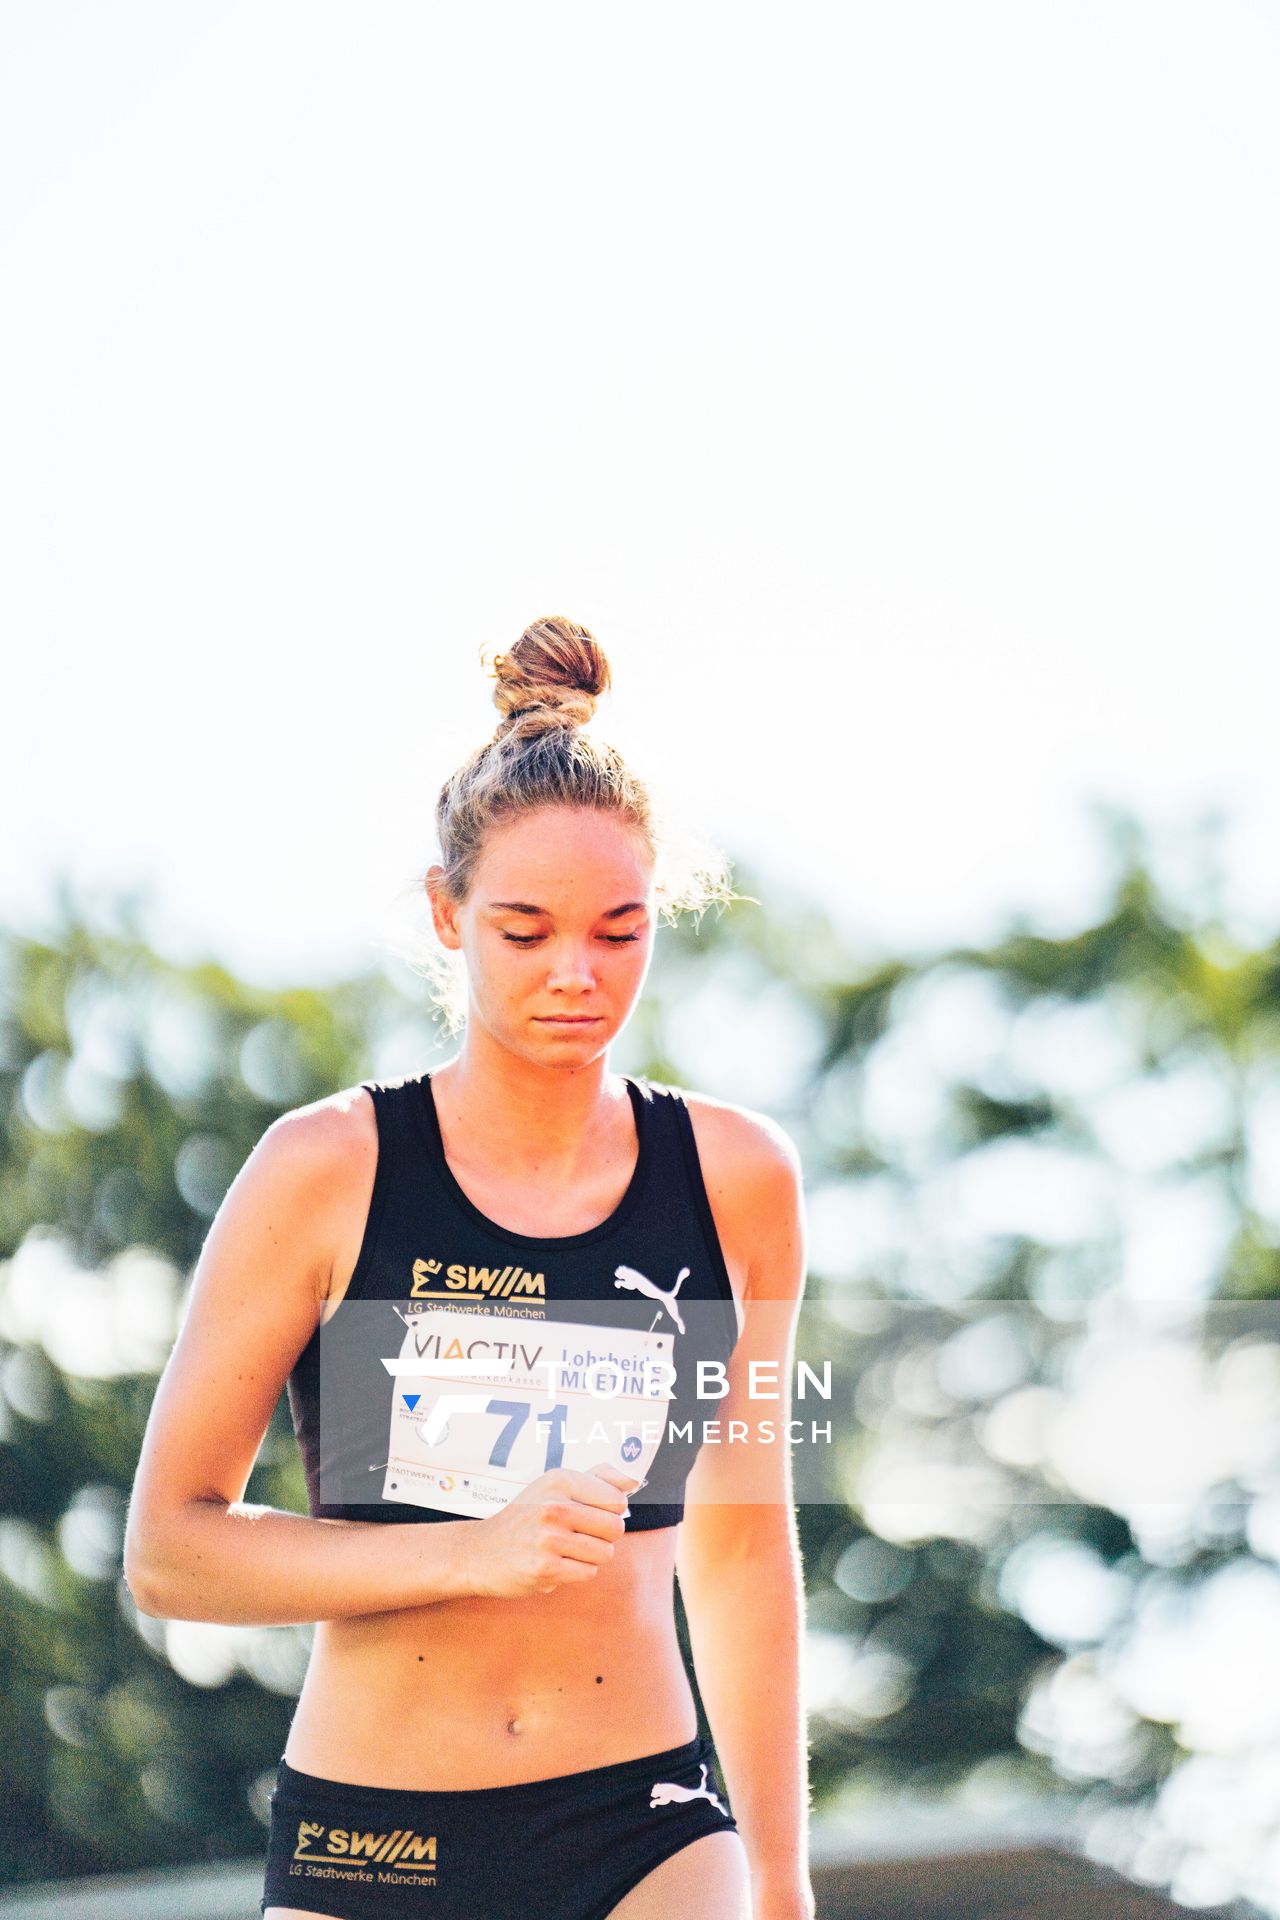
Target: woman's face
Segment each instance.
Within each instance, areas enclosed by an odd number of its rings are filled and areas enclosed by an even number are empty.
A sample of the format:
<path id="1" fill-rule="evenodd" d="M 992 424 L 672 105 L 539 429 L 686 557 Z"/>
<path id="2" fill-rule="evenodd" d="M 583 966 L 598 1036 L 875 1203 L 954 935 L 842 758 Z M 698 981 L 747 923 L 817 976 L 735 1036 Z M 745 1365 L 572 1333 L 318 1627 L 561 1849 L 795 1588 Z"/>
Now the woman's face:
<path id="1" fill-rule="evenodd" d="M 488 833 L 474 871 L 470 895 L 459 909 L 432 890 L 436 929 L 444 945 L 464 951 L 468 968 L 469 1012 L 503 1047 L 538 1064 L 580 1066 L 600 1056 L 625 1023 L 640 992 L 652 952 L 654 905 L 653 859 L 640 833 L 612 814 L 581 807 L 551 806 L 505 820 Z"/>

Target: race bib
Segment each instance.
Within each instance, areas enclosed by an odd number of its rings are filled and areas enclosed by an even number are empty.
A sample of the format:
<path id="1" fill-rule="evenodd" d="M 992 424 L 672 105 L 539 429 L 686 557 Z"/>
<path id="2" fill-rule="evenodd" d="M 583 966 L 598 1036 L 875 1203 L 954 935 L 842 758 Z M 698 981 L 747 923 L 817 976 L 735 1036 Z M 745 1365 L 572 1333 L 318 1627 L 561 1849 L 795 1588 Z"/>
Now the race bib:
<path id="1" fill-rule="evenodd" d="M 399 1354 L 382 1360 L 395 1377 L 383 1498 L 480 1518 L 503 1507 L 534 1479 L 559 1465 L 583 1471 L 604 1460 L 643 1480 L 664 1436 L 673 1389 L 672 1334 L 562 1321 L 537 1322 L 490 1313 L 430 1308 L 407 1322 Z"/>

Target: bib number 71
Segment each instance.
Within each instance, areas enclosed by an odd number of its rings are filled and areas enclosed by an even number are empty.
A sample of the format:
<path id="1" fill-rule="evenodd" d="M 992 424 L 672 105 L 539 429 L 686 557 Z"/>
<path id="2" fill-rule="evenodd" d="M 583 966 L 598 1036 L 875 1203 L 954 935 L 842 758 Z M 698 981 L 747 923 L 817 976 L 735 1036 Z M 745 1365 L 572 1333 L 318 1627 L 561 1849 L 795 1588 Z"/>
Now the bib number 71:
<path id="1" fill-rule="evenodd" d="M 492 1413 L 507 1416 L 493 1443 L 487 1464 L 499 1468 L 507 1467 L 513 1446 L 533 1410 L 527 1402 L 490 1397 L 478 1394 L 442 1394 L 419 1426 L 420 1437 L 426 1445 L 434 1445 L 443 1438 L 451 1411 Z M 554 1403 L 551 1409 L 537 1413 L 537 1425 L 545 1429 L 547 1440 L 544 1472 L 563 1466 L 564 1430 L 569 1408 L 565 1403 Z"/>

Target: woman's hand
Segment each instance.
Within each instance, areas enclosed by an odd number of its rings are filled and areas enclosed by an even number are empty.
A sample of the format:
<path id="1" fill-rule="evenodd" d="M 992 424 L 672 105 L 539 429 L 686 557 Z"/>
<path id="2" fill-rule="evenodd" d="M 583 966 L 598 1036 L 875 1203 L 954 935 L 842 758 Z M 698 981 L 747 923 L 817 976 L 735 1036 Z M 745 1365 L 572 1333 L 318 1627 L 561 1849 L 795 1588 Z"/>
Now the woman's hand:
<path id="1" fill-rule="evenodd" d="M 468 1528 L 463 1545 L 463 1582 L 467 1593 L 502 1598 L 550 1593 L 562 1585 L 591 1579 L 612 1557 L 616 1541 L 623 1536 L 628 1494 L 642 1483 L 604 1461 L 588 1470 L 553 1469 L 535 1478 L 501 1510 Z"/>

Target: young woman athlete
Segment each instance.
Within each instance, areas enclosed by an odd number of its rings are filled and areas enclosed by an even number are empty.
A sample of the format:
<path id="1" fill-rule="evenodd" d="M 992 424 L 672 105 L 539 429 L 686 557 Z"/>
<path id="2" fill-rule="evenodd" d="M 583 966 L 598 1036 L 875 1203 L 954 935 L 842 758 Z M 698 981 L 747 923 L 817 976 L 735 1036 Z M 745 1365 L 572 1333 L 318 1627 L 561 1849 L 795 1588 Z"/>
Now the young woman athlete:
<path id="1" fill-rule="evenodd" d="M 806 1749 L 799 1686 L 803 1602 L 787 1447 L 701 1442 L 702 1420 L 773 1416 L 785 1436 L 794 1329 L 804 1276 L 801 1184 L 795 1147 L 774 1122 L 736 1106 L 609 1072 L 606 1053 L 641 993 L 659 909 L 681 903 L 647 791 L 619 755 L 586 730 L 609 667 L 587 629 L 555 617 L 534 624 L 494 666 L 502 724 L 443 787 L 436 810 L 442 857 L 425 876 L 438 940 L 466 960 L 467 1020 L 457 1055 L 427 1075 L 362 1086 L 286 1114 L 268 1128 L 225 1197 L 198 1262 L 186 1316 L 150 1412 L 126 1533 L 126 1579 L 140 1609 L 157 1617 L 265 1624 L 316 1622 L 311 1658 L 272 1796 L 264 1920 L 811 1920 Z M 308 1516 L 245 1505 L 242 1497 L 267 1424 L 286 1385 L 308 1476 Z M 611 1383 L 665 1380 L 663 1410 L 695 1415 L 692 1461 L 678 1421 L 641 1423 L 636 1398 L 596 1399 L 589 1372 L 612 1365 Z M 673 1615 L 677 1573 L 713 1743 L 702 1737 Z M 694 1362 L 718 1358 L 727 1393 L 690 1399 Z"/>

